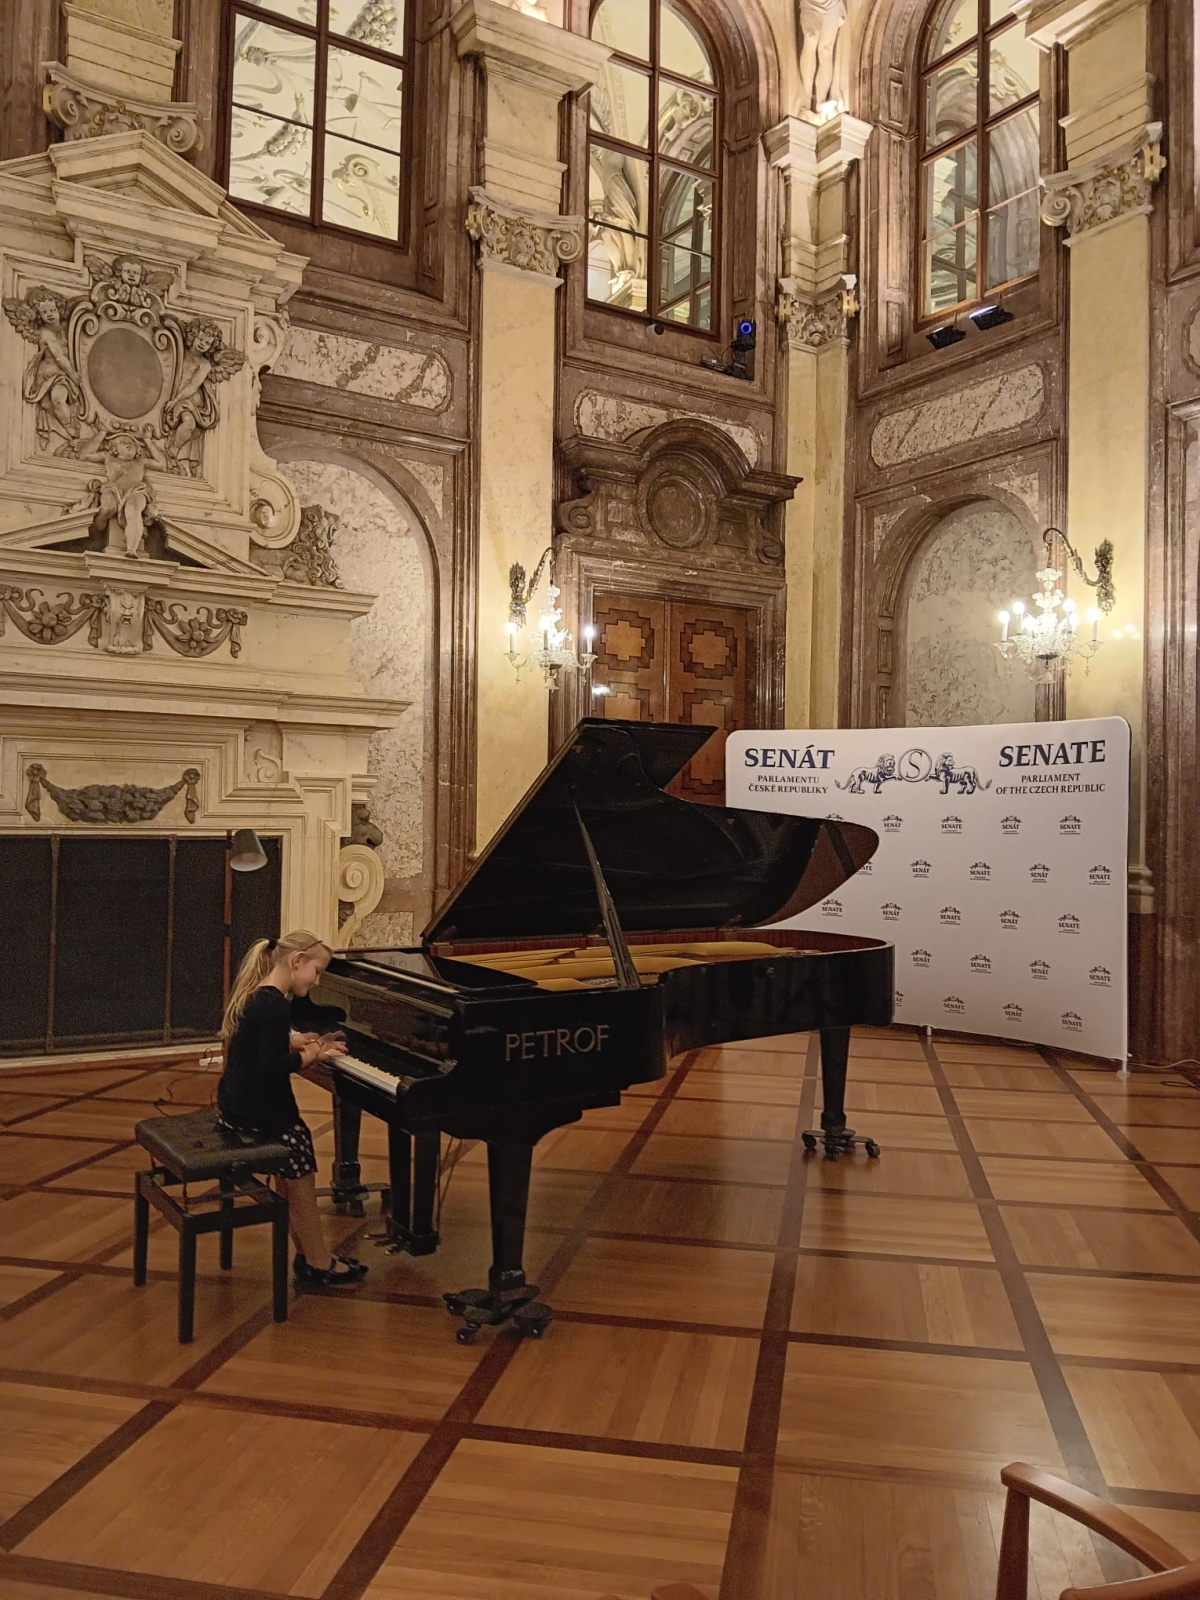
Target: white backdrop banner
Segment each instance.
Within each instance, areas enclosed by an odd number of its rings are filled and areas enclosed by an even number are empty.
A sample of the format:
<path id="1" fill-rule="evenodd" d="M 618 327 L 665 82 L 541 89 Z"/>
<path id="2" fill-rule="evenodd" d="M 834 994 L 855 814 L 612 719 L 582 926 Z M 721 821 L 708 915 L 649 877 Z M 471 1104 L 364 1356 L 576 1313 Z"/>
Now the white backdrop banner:
<path id="1" fill-rule="evenodd" d="M 810 731 L 745 731 L 731 734 L 725 747 L 729 806 L 833 818 L 870 826 L 881 838 L 875 857 L 835 894 L 784 926 L 837 931 L 886 939 L 896 948 L 896 1021 L 1059 1046 L 1122 1061 L 1127 1053 L 1127 839 L 1130 733 L 1122 718 L 975 727 Z"/>

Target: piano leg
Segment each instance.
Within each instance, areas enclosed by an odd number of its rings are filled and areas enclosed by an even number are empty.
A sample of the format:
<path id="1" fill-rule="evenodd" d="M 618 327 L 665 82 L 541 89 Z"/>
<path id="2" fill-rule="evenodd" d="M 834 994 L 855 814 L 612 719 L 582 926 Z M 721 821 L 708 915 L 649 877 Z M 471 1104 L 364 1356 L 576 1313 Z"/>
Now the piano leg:
<path id="1" fill-rule="evenodd" d="M 356 1217 L 364 1217 L 364 1198 L 367 1192 L 366 1186 L 362 1184 L 359 1150 L 362 1112 L 360 1108 L 334 1093 L 334 1127 L 335 1149 L 332 1187 L 330 1191 L 336 1210 L 341 1214 Z"/>
<path id="2" fill-rule="evenodd" d="M 507 1142 L 487 1144 L 493 1261 L 489 1274 L 489 1287 L 498 1296 L 524 1289 L 523 1253 L 533 1150 L 532 1145 Z"/>
<path id="3" fill-rule="evenodd" d="M 403 1250 L 414 1255 L 429 1254 L 436 1250 L 440 1239 L 434 1225 L 441 1134 L 434 1130 L 426 1130 L 412 1134 L 389 1123 L 388 1141 L 391 1206 L 387 1226 L 387 1244 L 393 1252 Z"/>
<path id="4" fill-rule="evenodd" d="M 538 1286 L 527 1284 L 523 1266 L 523 1252 L 530 1182 L 533 1146 L 531 1142 L 510 1139 L 487 1142 L 493 1260 L 486 1290 L 467 1290 L 442 1296 L 450 1313 L 465 1318 L 456 1336 L 463 1345 L 472 1342 L 481 1327 L 502 1325 L 510 1321 L 531 1337 L 540 1337 L 552 1314 L 550 1307 L 536 1300 Z"/>
<path id="5" fill-rule="evenodd" d="M 845 1090 L 851 1029 L 845 1027 L 821 1029 L 820 1037 L 823 1104 L 820 1131 L 810 1130 L 801 1135 L 806 1152 L 813 1152 L 822 1144 L 826 1159 L 835 1160 L 843 1153 L 852 1153 L 856 1145 L 862 1145 L 870 1158 L 878 1158 L 880 1148 L 873 1139 L 860 1135 L 846 1125 L 845 1106 Z"/>

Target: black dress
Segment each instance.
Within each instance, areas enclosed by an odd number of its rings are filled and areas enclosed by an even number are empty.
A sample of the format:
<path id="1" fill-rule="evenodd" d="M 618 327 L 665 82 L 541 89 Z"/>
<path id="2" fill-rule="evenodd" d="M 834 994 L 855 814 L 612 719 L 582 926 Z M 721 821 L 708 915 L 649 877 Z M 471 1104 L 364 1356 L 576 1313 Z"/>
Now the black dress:
<path id="1" fill-rule="evenodd" d="M 310 1132 L 301 1118 L 291 1083 L 291 1073 L 300 1070 L 300 1059 L 290 1046 L 292 1015 L 289 1000 L 272 984 L 257 989 L 251 996 L 226 1051 L 224 1071 L 217 1087 L 217 1103 L 221 1122 L 233 1131 L 279 1139 L 293 1154 L 280 1175 L 294 1180 L 318 1170 Z"/>

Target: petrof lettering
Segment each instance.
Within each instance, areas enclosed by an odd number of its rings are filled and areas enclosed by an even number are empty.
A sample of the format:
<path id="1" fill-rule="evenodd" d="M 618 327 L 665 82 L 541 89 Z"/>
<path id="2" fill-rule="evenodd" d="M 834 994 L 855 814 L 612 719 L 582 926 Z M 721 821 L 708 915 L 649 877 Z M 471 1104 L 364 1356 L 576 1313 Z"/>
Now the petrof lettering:
<path id="1" fill-rule="evenodd" d="M 505 1062 L 555 1059 L 571 1055 L 585 1055 L 603 1052 L 609 1042 L 610 1024 L 601 1024 L 594 1026 L 532 1030 L 516 1033 L 505 1033 Z"/>

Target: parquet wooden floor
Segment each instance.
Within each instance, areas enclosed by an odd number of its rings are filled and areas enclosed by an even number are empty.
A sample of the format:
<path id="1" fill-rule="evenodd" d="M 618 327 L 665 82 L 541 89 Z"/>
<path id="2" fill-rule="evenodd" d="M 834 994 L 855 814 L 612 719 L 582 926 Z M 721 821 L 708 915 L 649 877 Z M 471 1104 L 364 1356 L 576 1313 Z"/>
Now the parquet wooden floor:
<path id="1" fill-rule="evenodd" d="M 666 1078 L 542 1141 L 532 1183 L 527 1259 L 559 1317 L 540 1343 L 494 1338 L 459 1347 L 438 1296 L 484 1276 L 489 1244 L 486 1168 L 481 1147 L 466 1150 L 444 1197 L 442 1249 L 425 1259 L 377 1254 L 362 1236 L 377 1224 L 329 1217 L 373 1266 L 356 1290 L 298 1293 L 286 1325 L 270 1321 L 267 1230 L 239 1234 L 232 1273 L 220 1272 L 214 1240 L 201 1241 L 195 1343 L 176 1343 L 176 1235 L 159 1222 L 151 1232 L 148 1285 L 135 1292 L 129 1280 L 134 1123 L 143 1115 L 211 1104 L 215 1073 L 154 1056 L 0 1072 L 0 1600 L 246 1600 L 277 1595 L 346 1600 L 645 1600 L 654 1584 L 685 1579 L 715 1600 L 989 1600 L 1003 1512 L 999 1467 L 1024 1457 L 1124 1504 L 1192 1555 L 1200 1546 L 1200 1074 L 1143 1071 L 1125 1083 L 1095 1064 L 1013 1046 L 863 1029 L 851 1043 L 850 1118 L 884 1147 L 878 1162 L 806 1159 L 798 1140 L 821 1106 L 815 1042 L 795 1035 L 697 1051 L 675 1063 Z M 1039 1512 L 1033 1520 L 1031 1600 L 1136 1570 L 1102 1541 Z M 328 1098 L 306 1083 L 300 1096 L 324 1164 L 333 1152 Z M 364 1170 L 386 1176 L 384 1130 L 364 1128 Z"/>

